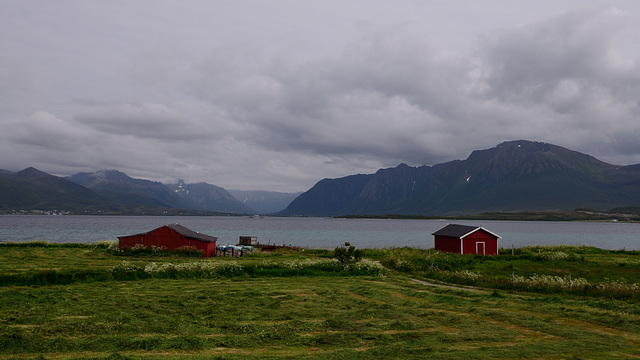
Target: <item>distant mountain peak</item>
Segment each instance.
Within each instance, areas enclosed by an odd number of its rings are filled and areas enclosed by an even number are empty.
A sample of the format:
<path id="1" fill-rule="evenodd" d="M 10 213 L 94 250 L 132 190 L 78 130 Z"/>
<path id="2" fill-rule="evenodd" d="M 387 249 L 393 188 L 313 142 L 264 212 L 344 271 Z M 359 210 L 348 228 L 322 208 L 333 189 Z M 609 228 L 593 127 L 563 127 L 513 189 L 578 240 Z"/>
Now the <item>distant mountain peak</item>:
<path id="1" fill-rule="evenodd" d="M 432 166 L 411 167 L 401 164 L 393 168 L 381 169 L 370 175 L 348 176 L 337 179 L 324 179 L 292 202 L 282 215 L 330 216 L 353 214 L 404 214 L 445 215 L 466 214 L 491 211 L 522 211 L 572 209 L 579 208 L 608 209 L 619 206 L 637 206 L 640 202 L 640 165 L 619 167 L 598 160 L 592 156 L 544 142 L 521 140 L 504 142 L 492 148 L 473 151 L 466 160 L 456 160 Z"/>
<path id="2" fill-rule="evenodd" d="M 496 148 L 515 147 L 522 148 L 520 147 L 527 146 L 534 146 L 539 148 L 543 148 L 547 146 L 551 146 L 552 145 L 544 142 L 525 140 L 513 140 L 511 141 L 506 141 L 502 143 L 497 145 Z"/>
<path id="3" fill-rule="evenodd" d="M 14 174 L 19 177 L 45 177 L 52 176 L 52 175 L 37 169 L 33 167 L 28 167 Z"/>
<path id="4" fill-rule="evenodd" d="M 102 170 L 91 173 L 88 173 L 88 175 L 98 178 L 102 178 L 114 181 L 129 181 L 134 179 L 132 178 L 123 172 L 116 170 L 110 169 L 112 170 Z"/>

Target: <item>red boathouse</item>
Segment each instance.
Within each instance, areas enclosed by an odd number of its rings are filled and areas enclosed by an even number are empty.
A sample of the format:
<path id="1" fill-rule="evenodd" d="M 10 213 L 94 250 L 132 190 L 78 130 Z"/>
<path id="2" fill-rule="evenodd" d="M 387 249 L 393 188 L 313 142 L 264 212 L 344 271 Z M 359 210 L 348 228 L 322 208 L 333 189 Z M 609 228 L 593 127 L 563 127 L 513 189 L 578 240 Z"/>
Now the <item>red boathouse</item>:
<path id="1" fill-rule="evenodd" d="M 450 224 L 432 234 L 434 236 L 435 250 L 445 252 L 464 254 L 498 255 L 498 240 L 500 236 L 482 227 L 461 225 L 454 224 Z"/>
<path id="2" fill-rule="evenodd" d="M 215 237 L 199 233 L 186 228 L 178 224 L 169 224 L 150 231 L 145 233 L 133 235 L 118 237 L 119 241 L 119 249 L 132 248 L 140 243 L 146 247 L 156 246 L 172 250 L 183 247 L 190 246 L 202 251 L 204 257 L 209 257 L 215 255 L 216 249 L 217 238 Z"/>

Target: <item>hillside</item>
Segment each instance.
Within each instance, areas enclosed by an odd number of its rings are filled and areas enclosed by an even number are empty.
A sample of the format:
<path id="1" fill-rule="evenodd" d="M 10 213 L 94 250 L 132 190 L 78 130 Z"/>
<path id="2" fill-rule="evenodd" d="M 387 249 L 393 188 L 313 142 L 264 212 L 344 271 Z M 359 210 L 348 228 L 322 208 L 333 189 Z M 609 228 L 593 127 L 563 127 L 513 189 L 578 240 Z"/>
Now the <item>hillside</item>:
<path id="1" fill-rule="evenodd" d="M 355 175 L 337 179 L 324 179 L 292 202 L 281 214 L 286 215 L 319 216 L 390 214 L 452 215 L 499 211 L 525 211 L 562 210 L 580 208 L 606 209 L 640 205 L 640 165 L 618 166 L 605 163 L 591 156 L 550 144 L 520 140 L 503 143 L 491 149 L 474 151 L 466 160 L 458 160 L 432 166 L 411 167 L 405 164 L 366 175 Z"/>
<path id="2" fill-rule="evenodd" d="M 15 173 L 4 170 L 0 172 L 0 210 L 73 210 L 77 211 L 112 210 L 117 209 L 117 204 L 84 187 L 69 181 L 63 178 L 51 175 L 31 167 Z"/>
<path id="3" fill-rule="evenodd" d="M 244 205 L 222 188 L 207 183 L 187 184 L 181 181 L 174 184 L 166 185 L 162 183 L 148 180 L 131 178 L 126 174 L 116 170 L 104 170 L 90 173 L 82 172 L 69 177 L 69 180 L 88 188 L 113 201 L 131 206 L 160 207 L 226 213 L 254 213 L 254 210 Z"/>
<path id="4" fill-rule="evenodd" d="M 81 172 L 67 178 L 68 180 L 83 186 L 115 202 L 131 205 L 148 206 L 152 207 L 189 208 L 189 203 L 176 194 L 159 182 L 132 178 L 122 172 L 114 170 L 104 170 L 106 171 L 89 172 Z"/>

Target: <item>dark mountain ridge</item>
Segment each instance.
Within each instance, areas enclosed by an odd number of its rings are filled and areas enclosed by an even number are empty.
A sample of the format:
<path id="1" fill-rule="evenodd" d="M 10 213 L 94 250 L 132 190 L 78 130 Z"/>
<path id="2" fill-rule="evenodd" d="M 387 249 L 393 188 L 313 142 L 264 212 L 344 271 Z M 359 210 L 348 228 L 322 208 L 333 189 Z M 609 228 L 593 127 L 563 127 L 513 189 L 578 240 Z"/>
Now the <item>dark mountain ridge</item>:
<path id="1" fill-rule="evenodd" d="M 9 213 L 29 211 L 48 211 L 55 210 L 80 214 L 168 214 L 172 215 L 183 214 L 208 214 L 212 213 L 235 214 L 258 214 L 256 210 L 240 201 L 223 188 L 206 183 L 188 184 L 181 180 L 173 184 L 165 184 L 158 182 L 133 178 L 122 172 L 115 170 L 105 170 L 93 172 L 83 172 L 64 178 L 51 175 L 31 167 L 18 172 L 13 172 L 0 169 L 0 211 Z M 293 194 L 269 192 L 259 192 L 247 191 L 243 194 L 248 198 L 258 196 L 263 207 L 276 206 L 274 211 L 281 210 L 293 199 Z"/>
<path id="2" fill-rule="evenodd" d="M 392 214 L 421 215 L 449 215 L 470 214 L 491 211 L 525 211 L 560 210 L 580 208 L 609 209 L 614 207 L 633 206 L 640 204 L 640 165 L 618 166 L 605 163 L 591 156 L 546 143 L 519 140 L 502 143 L 491 149 L 473 151 L 466 160 L 458 160 L 432 166 L 411 167 L 403 163 L 395 168 L 381 169 L 374 174 L 364 175 L 355 175 L 337 179 L 324 179 L 294 200 L 281 214 L 286 215 L 321 216 Z"/>
<path id="3" fill-rule="evenodd" d="M 0 171 L 0 210 L 29 210 L 33 209 L 44 210 L 66 210 L 70 209 L 79 210 L 114 210 L 118 208 L 117 204 L 80 185 L 70 182 L 63 178 L 48 174 L 32 167 L 14 173 L 6 170 Z"/>
<path id="4" fill-rule="evenodd" d="M 209 211 L 213 212 L 251 214 L 256 211 L 241 203 L 221 187 L 205 183 L 187 184 L 182 181 L 167 185 L 160 182 L 132 178 L 118 170 L 104 170 L 90 173 L 82 172 L 69 177 L 67 179 L 88 188 L 113 201 L 130 205 L 139 205 L 153 207 L 165 207 L 179 209 Z"/>
<path id="5" fill-rule="evenodd" d="M 403 214 L 408 215 L 432 215 L 436 216 L 474 214 L 485 212 L 544 211 L 584 208 L 599 210 L 618 208 L 636 208 L 640 206 L 640 165 L 620 166 L 608 164 L 590 156 L 550 144 L 520 140 L 502 143 L 493 148 L 473 151 L 468 158 L 435 165 L 414 167 L 402 164 L 394 168 L 380 169 L 374 174 L 357 174 L 338 179 L 324 179 L 290 203 L 280 215 L 326 216 Z M 18 172 L 0 170 L 0 210 L 38 209 L 43 210 L 70 210 L 79 213 L 147 213 L 151 208 L 156 215 L 172 208 L 175 215 L 178 209 L 213 212 L 254 214 L 265 213 L 246 206 L 250 198 L 258 203 L 268 197 L 259 192 L 247 192 L 238 195 L 244 200 L 240 201 L 223 188 L 205 183 L 187 184 L 183 182 L 167 185 L 157 182 L 132 178 L 121 172 L 114 170 L 75 174 L 67 179 L 51 175 L 33 168 L 28 168 Z"/>
<path id="6" fill-rule="evenodd" d="M 132 205 L 132 204 L 155 207 L 163 207 L 188 209 L 190 204 L 161 183 L 152 181 L 132 178 L 122 172 L 115 170 L 104 170 L 95 172 L 81 172 L 66 178 L 70 181 L 92 190 L 97 193 L 115 202 Z"/>

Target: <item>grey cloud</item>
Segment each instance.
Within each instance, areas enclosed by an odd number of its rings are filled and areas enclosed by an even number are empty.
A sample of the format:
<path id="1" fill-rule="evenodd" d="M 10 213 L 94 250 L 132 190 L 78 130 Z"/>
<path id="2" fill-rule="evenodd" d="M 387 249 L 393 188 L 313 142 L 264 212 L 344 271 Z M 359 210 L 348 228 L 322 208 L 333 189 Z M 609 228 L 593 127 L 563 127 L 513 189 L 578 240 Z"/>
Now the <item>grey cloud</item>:
<path id="1" fill-rule="evenodd" d="M 627 125 L 631 114 L 638 104 L 628 103 L 628 97 L 636 91 L 638 83 L 633 81 L 633 67 L 622 68 L 611 57 L 612 42 L 624 26 L 624 17 L 613 9 L 589 9 L 573 12 L 496 35 L 477 52 L 480 57 L 448 53 L 435 49 L 426 39 L 404 33 L 402 28 L 369 28 L 357 39 L 346 45 L 342 53 L 308 62 L 279 64 L 274 59 L 282 58 L 277 53 L 257 54 L 247 49 L 227 47 L 217 50 L 198 67 L 189 84 L 203 100 L 222 110 L 230 122 L 241 124 L 232 135 L 240 141 L 246 141 L 276 151 L 296 151 L 340 157 L 375 158 L 387 166 L 399 163 L 428 164 L 465 157 L 472 149 L 516 138 L 556 141 L 567 146 L 579 146 L 582 142 L 605 141 L 601 134 L 588 133 L 557 136 L 571 131 L 571 127 L 602 126 L 598 119 L 609 116 Z"/>
<path id="2" fill-rule="evenodd" d="M 571 12 L 540 23 L 530 24 L 497 37 L 484 50 L 487 75 L 484 79 L 487 98 L 496 99 L 506 105 L 519 106 L 524 111 L 528 109 L 537 109 L 538 121 L 543 121 L 552 133 L 542 138 L 598 156 L 620 151 L 615 139 L 619 137 L 621 132 L 637 132 L 640 126 L 635 119 L 638 112 L 637 94 L 640 90 L 638 59 L 627 60 L 618 55 L 614 47 L 615 38 L 629 25 L 627 18 L 616 9 L 601 9 L 589 8 Z M 639 152 L 635 152 L 637 160 Z"/>
<path id="3" fill-rule="evenodd" d="M 116 135 L 124 135 L 142 138 L 151 138 L 161 140 L 187 140 L 197 138 L 210 137 L 213 133 L 205 132 L 181 113 L 162 104 L 136 104 L 123 103 L 91 107 L 87 110 L 78 114 L 75 119 L 79 123 L 101 132 Z"/>
<path id="4" fill-rule="evenodd" d="M 454 104 L 462 97 L 456 93 L 464 83 L 469 64 L 461 64 L 461 59 L 448 57 L 431 50 L 427 44 L 416 39 L 405 41 L 401 32 L 389 35 L 371 36 L 365 33 L 366 44 L 360 40 L 351 43 L 339 57 L 322 59 L 314 62 L 280 67 L 267 61 L 263 68 L 256 68 L 255 64 L 242 68 L 246 60 L 233 62 L 238 68 L 228 69 L 229 64 L 219 67 L 219 56 L 200 69 L 207 69 L 203 76 L 193 76 L 204 81 L 196 84 L 202 94 L 207 94 L 206 100 L 227 108 L 227 112 L 234 120 L 260 130 L 248 134 L 260 133 L 260 137 L 250 139 L 264 146 L 285 151 L 297 150 L 330 155 L 344 155 L 377 156 L 392 164 L 400 159 L 417 162 L 425 160 L 430 144 L 422 139 L 416 141 L 416 134 L 422 134 L 425 138 L 433 128 L 443 126 L 446 118 L 459 111 Z"/>
<path id="5" fill-rule="evenodd" d="M 71 151 L 76 149 L 84 140 L 87 132 L 75 126 L 75 125 L 48 112 L 41 111 L 8 125 L 6 129 L 11 136 L 10 141 L 15 144 L 24 144 L 44 148 L 50 150 Z"/>
<path id="6" fill-rule="evenodd" d="M 628 24 L 627 19 L 615 9 L 605 9 L 587 8 L 573 11 L 539 23 L 529 24 L 503 33 L 492 40 L 482 50 L 488 75 L 486 80 L 491 92 L 506 101 L 518 101 L 533 102 L 543 100 L 544 96 L 553 91 L 558 84 L 564 80 L 573 80 L 578 85 L 587 86 L 601 84 L 607 81 L 615 80 L 615 74 L 622 70 L 617 68 L 612 58 L 613 42 L 622 29 Z"/>
<path id="7" fill-rule="evenodd" d="M 20 25 L 21 35 L 15 40 L 0 36 L 14 50 L 31 43 L 18 55 L 0 54 L 1 67 L 19 70 L 15 77 L 1 70 L 0 95 L 1 122 L 12 134 L 0 134 L 0 151 L 19 148 L 20 164 L 35 158 L 57 165 L 59 172 L 116 168 L 138 177 L 171 181 L 179 177 L 229 187 L 304 190 L 321 178 L 369 172 L 404 162 L 414 165 L 431 164 L 464 158 L 473 150 L 493 146 L 503 141 L 522 138 L 550 142 L 592 154 L 608 162 L 640 162 L 638 111 L 640 87 L 640 59 L 632 45 L 620 50 L 620 39 L 626 36 L 634 18 L 608 8 L 577 9 L 548 18 L 548 14 L 570 5 L 554 5 L 535 22 L 510 1 L 506 14 L 530 21 L 513 28 L 510 21 L 501 20 L 501 29 L 483 35 L 473 51 L 452 53 L 447 43 L 473 34 L 463 19 L 457 19 L 456 37 L 450 37 L 451 19 L 432 20 L 439 10 L 452 15 L 462 11 L 459 5 L 425 5 L 401 3 L 386 17 L 371 21 L 354 4 L 346 5 L 353 13 L 340 12 L 341 24 L 327 28 L 328 20 L 334 19 L 334 5 L 313 5 L 322 19 L 296 18 L 291 7 L 251 2 L 189 5 L 122 2 L 121 14 L 109 13 L 108 2 L 89 2 L 77 9 L 76 19 L 54 16 L 62 10 L 47 4 L 47 14 L 32 17 L 55 25 L 66 19 L 70 23 L 56 34 L 56 27 L 33 23 L 38 30 L 29 34 L 29 26 Z M 469 3 L 463 12 L 472 18 L 478 13 L 493 19 L 500 14 Z M 270 8 L 268 23 L 251 10 L 251 5 Z M 375 2 L 376 13 L 384 13 L 386 2 Z M 543 12 L 547 5 L 530 5 L 529 9 Z M 86 27 L 87 31 L 74 34 L 73 29 Z M 38 48 L 38 36 L 47 41 Z M 506 4 L 496 0 L 494 7 Z"/>

